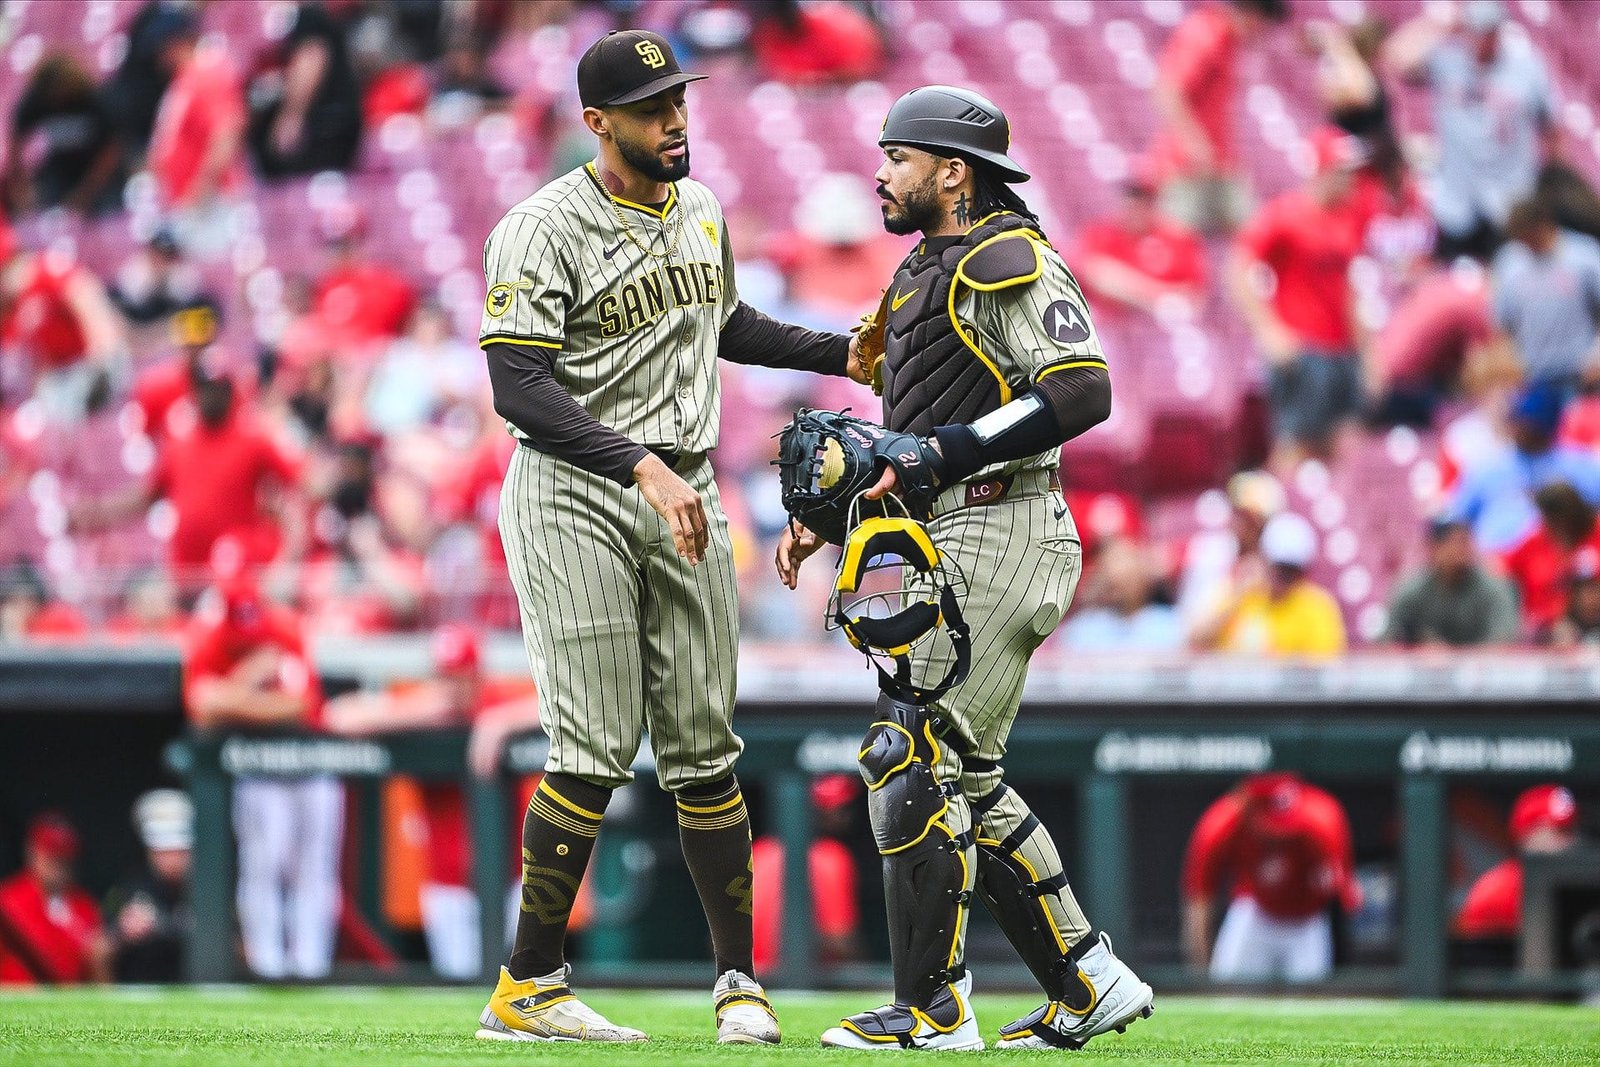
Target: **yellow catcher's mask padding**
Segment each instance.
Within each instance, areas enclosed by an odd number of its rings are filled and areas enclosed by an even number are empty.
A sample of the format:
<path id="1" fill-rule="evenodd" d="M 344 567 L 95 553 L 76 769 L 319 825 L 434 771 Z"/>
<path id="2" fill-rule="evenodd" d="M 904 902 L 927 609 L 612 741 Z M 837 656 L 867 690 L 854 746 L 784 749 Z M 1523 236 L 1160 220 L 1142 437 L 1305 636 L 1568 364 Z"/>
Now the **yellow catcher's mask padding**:
<path id="1" fill-rule="evenodd" d="M 887 555 L 899 556 L 919 572 L 926 573 L 938 566 L 940 555 L 923 525 L 909 518 L 872 517 L 864 520 L 849 534 L 835 587 L 843 592 L 856 592 L 863 577 L 866 566 L 872 559 Z"/>

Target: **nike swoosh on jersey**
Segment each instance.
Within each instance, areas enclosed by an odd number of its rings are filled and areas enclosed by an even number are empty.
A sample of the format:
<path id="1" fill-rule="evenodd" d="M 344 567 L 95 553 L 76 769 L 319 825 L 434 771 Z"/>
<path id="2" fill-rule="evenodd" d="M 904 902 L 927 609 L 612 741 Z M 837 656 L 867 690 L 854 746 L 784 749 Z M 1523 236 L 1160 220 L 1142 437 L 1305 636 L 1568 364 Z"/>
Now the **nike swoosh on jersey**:
<path id="1" fill-rule="evenodd" d="M 921 289 L 918 288 L 897 296 L 891 300 L 891 311 L 898 311 L 902 305 Z"/>
<path id="2" fill-rule="evenodd" d="M 616 245 L 609 249 L 603 250 L 602 254 L 604 259 L 608 261 L 612 259 L 617 252 L 621 249 L 626 242 L 620 240 Z"/>

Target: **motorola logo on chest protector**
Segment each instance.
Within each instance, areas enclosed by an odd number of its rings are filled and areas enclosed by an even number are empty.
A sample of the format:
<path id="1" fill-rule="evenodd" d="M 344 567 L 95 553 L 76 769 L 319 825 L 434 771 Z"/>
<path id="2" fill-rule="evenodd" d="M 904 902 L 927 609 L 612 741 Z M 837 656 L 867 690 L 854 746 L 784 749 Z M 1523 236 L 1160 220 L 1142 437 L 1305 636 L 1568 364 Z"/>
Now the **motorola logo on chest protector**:
<path id="1" fill-rule="evenodd" d="M 1075 304 L 1066 300 L 1057 300 L 1047 307 L 1043 316 L 1043 325 L 1048 335 L 1058 344 L 1077 344 L 1088 340 L 1090 336 L 1090 329 L 1085 317 Z"/>

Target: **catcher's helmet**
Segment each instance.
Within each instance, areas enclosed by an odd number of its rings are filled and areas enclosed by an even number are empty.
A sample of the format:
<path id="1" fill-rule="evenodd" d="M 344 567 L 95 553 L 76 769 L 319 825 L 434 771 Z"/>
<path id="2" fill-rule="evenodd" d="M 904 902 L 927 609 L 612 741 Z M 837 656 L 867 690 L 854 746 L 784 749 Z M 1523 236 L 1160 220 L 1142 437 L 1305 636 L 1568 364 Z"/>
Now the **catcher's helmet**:
<path id="1" fill-rule="evenodd" d="M 888 111 L 878 145 L 901 144 L 973 157 L 992 166 L 1006 183 L 1025 183 L 1031 176 L 1007 155 L 1010 145 L 1010 126 L 1005 114 L 990 100 L 968 89 L 942 85 L 918 87 L 904 94 Z"/>

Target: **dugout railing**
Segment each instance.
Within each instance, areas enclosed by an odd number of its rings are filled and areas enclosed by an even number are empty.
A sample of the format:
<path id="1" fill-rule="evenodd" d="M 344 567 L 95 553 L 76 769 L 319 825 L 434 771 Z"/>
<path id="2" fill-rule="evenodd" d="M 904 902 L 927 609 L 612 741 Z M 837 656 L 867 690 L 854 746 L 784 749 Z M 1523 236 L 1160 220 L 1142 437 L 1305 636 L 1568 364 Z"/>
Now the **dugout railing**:
<path id="1" fill-rule="evenodd" d="M 1164 810 L 1162 789 L 1201 782 L 1213 795 L 1245 773 L 1291 768 L 1322 784 L 1358 781 L 1391 799 L 1380 820 L 1392 819 L 1398 922 L 1391 965 L 1342 968 L 1334 986 L 1425 997 L 1459 993 L 1574 993 L 1588 980 L 1545 946 L 1509 969 L 1453 966 L 1449 940 L 1449 792 L 1454 782 L 1488 786 L 1504 795 L 1534 781 L 1560 780 L 1585 793 L 1600 783 L 1600 667 L 1588 661 L 1526 656 L 1364 657 L 1314 667 L 1212 660 L 1107 664 L 1046 659 L 1034 673 L 1005 764 L 1011 782 L 1057 792 L 1070 818 L 1055 825 L 1074 887 L 1095 924 L 1117 932 L 1137 927 L 1139 900 L 1176 894 L 1176 884 L 1150 885 L 1151 852 L 1166 872 L 1196 813 Z M 537 733 L 512 741 L 499 779 L 478 780 L 464 774 L 465 735 L 448 732 L 360 739 L 320 737 L 184 737 L 168 747 L 167 760 L 184 776 L 197 804 L 194 929 L 187 973 L 196 982 L 243 978 L 235 956 L 230 781 L 235 774 L 337 773 L 364 797 L 391 774 L 460 779 L 467 788 L 475 841 L 502 840 L 514 820 L 509 782 L 541 767 L 547 744 Z M 815 968 L 804 846 L 811 836 L 808 782 L 819 773 L 853 773 L 872 683 L 851 660 L 823 654 L 824 669 L 801 671 L 789 651 L 752 649 L 743 655 L 739 728 L 748 745 L 740 764 L 741 779 L 764 795 L 767 822 L 786 842 L 782 985 L 798 986 L 886 980 L 882 966 L 843 968 L 824 976 Z M 0 716 L 69 717 L 87 724 L 91 705 L 120 704 L 130 714 L 175 714 L 177 673 L 169 651 L 106 654 L 0 651 Z M 420 643 L 321 647 L 317 657 L 326 674 L 346 679 L 402 674 L 421 660 Z M 502 945 L 506 871 L 502 850 L 479 847 L 474 853 L 485 946 Z M 586 977 L 627 982 L 681 977 L 683 968 L 613 952 L 602 927 Z M 1172 963 L 1141 967 L 1164 987 L 1191 985 L 1197 978 Z M 355 892 L 373 899 L 376 864 L 366 862 Z M 83 733 L 84 745 L 114 743 L 99 729 Z M 502 642 L 498 656 L 514 663 L 516 649 Z M 371 819 L 375 805 L 357 803 L 358 818 Z M 1549 916 L 1539 915 L 1529 928 L 1548 928 Z M 1027 978 L 1018 967 L 1000 980 Z M 648 751 L 637 768 L 648 778 Z"/>

